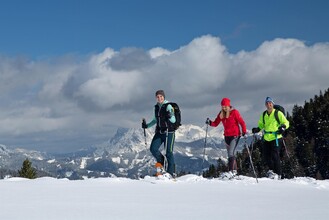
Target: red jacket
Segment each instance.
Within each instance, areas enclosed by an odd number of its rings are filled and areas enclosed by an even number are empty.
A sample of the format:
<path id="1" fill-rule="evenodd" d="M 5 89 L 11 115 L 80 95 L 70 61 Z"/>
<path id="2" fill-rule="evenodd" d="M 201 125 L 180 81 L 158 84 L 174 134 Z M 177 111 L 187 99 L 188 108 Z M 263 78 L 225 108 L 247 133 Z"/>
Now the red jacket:
<path id="1" fill-rule="evenodd" d="M 242 129 L 242 133 L 246 133 L 246 125 L 243 119 L 238 110 L 234 109 L 232 109 L 228 118 L 226 118 L 220 119 L 220 113 L 219 113 L 214 121 L 210 123 L 210 126 L 215 127 L 217 127 L 218 126 L 220 122 L 222 122 L 224 127 L 224 136 L 240 136 L 241 134 L 239 126 L 240 125 Z"/>

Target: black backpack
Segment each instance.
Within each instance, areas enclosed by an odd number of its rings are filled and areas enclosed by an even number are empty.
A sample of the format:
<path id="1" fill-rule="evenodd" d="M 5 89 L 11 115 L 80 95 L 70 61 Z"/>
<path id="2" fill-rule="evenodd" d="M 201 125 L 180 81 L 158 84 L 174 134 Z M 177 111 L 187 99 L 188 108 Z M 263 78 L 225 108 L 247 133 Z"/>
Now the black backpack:
<path id="1" fill-rule="evenodd" d="M 181 112 L 179 107 L 177 103 L 171 102 L 167 103 L 165 104 L 165 106 L 166 104 L 165 109 L 168 104 L 169 104 L 173 107 L 174 111 L 175 119 L 176 117 L 176 122 L 172 124 L 175 131 L 176 130 L 181 126 Z"/>
<path id="2" fill-rule="evenodd" d="M 278 111 L 281 111 L 285 117 L 285 111 L 284 107 L 280 106 L 282 105 L 275 104 L 274 107 L 275 110 L 274 115 L 276 120 L 279 125 L 281 124 L 281 123 L 278 116 Z M 265 120 L 264 118 L 266 113 L 266 109 L 263 113 L 263 124 L 265 124 Z"/>

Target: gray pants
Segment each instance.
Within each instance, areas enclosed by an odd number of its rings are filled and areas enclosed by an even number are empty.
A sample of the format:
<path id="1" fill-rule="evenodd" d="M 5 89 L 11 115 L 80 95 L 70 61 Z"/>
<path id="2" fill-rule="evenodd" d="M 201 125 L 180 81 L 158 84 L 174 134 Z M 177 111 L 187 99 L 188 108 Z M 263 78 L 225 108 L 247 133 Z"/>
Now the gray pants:
<path id="1" fill-rule="evenodd" d="M 228 158 L 228 166 L 230 171 L 235 170 L 237 170 L 237 165 L 235 157 L 235 153 L 238 142 L 240 138 L 239 136 L 226 136 L 225 138 L 225 142 L 227 150 Z"/>

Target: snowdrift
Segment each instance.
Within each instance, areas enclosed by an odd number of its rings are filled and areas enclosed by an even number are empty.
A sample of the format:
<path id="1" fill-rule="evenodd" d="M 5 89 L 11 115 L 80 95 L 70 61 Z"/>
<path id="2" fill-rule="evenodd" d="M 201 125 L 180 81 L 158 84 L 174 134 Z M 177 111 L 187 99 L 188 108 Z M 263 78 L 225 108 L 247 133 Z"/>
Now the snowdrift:
<path id="1" fill-rule="evenodd" d="M 201 219 L 221 219 L 254 220 L 258 219 L 275 220 L 311 219 L 322 220 L 328 219 L 329 213 L 329 180 L 320 181 L 309 178 L 298 178 L 287 180 L 272 180 L 265 178 L 260 178 L 258 183 L 252 177 L 244 177 L 240 180 L 231 180 L 207 179 L 194 175 L 187 175 L 179 178 L 175 181 L 169 180 L 159 180 L 148 176 L 143 179 L 137 180 L 125 178 L 103 178 L 72 181 L 66 179 L 42 178 L 31 180 L 19 178 L 12 178 L 0 180 L 0 189 L 1 219 L 10 220 L 32 219 L 37 220 L 63 220 L 118 219 L 122 220 L 129 219 L 139 220 L 170 219 L 186 220 Z"/>

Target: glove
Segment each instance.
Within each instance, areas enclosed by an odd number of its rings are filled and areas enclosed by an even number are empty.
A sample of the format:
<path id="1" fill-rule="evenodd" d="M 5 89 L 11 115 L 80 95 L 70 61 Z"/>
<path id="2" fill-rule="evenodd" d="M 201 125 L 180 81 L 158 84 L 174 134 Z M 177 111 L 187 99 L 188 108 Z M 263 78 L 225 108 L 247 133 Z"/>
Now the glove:
<path id="1" fill-rule="evenodd" d="M 205 123 L 208 125 L 212 124 L 211 123 L 211 121 L 208 117 Z"/>
<path id="2" fill-rule="evenodd" d="M 242 132 L 242 137 L 246 137 L 246 132 Z"/>
<path id="3" fill-rule="evenodd" d="M 254 128 L 252 128 L 252 133 L 254 134 L 259 132 L 260 130 L 260 128 L 256 127 Z"/>
<path id="4" fill-rule="evenodd" d="M 279 126 L 278 129 L 277 133 L 279 134 L 283 134 L 286 129 L 286 125 L 283 124 Z"/>
<path id="5" fill-rule="evenodd" d="M 143 129 L 147 129 L 147 125 L 145 119 L 143 119 L 142 123 L 142 127 Z"/>

